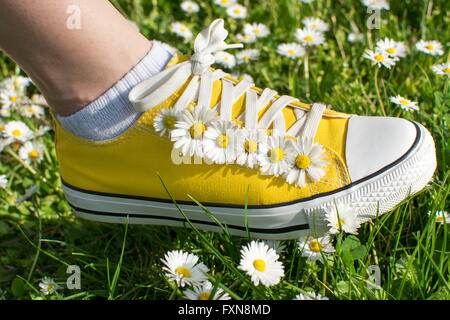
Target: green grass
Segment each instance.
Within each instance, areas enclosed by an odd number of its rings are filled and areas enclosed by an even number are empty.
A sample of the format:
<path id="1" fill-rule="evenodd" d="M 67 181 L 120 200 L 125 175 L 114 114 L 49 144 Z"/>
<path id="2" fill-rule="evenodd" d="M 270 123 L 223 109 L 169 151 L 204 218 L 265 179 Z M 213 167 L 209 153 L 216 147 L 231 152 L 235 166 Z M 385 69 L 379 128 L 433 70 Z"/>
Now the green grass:
<path id="1" fill-rule="evenodd" d="M 0 155 L 0 174 L 8 174 L 9 186 L 0 192 L 0 299 L 182 299 L 182 292 L 167 281 L 161 268 L 160 258 L 169 250 L 180 249 L 194 253 L 211 269 L 211 280 L 217 286 L 224 289 L 235 299 L 291 299 L 300 292 L 314 291 L 333 299 L 450 299 L 449 224 L 436 224 L 427 211 L 448 210 L 449 178 L 448 158 L 450 88 L 448 79 L 436 76 L 430 69 L 431 65 L 448 61 L 449 51 L 447 46 L 443 57 L 433 57 L 417 52 L 413 44 L 422 38 L 438 40 L 445 45 L 450 42 L 448 0 L 408 1 L 391 1 L 391 10 L 382 12 L 383 23 L 380 30 L 367 30 L 365 23 L 369 15 L 359 1 L 316 0 L 312 5 L 301 4 L 298 0 L 258 1 L 240 1 L 250 10 L 246 21 L 267 23 L 272 32 L 270 37 L 245 47 L 261 49 L 261 58 L 247 66 L 237 66 L 232 73 L 250 73 L 260 87 L 270 87 L 284 93 L 297 96 L 306 102 L 322 101 L 332 105 L 334 110 L 365 115 L 381 115 L 398 116 L 423 123 L 432 133 L 436 142 L 438 166 L 434 179 L 428 188 L 404 202 L 391 212 L 364 225 L 360 230 L 358 237 L 342 235 L 335 239 L 336 253 L 324 264 L 313 264 L 303 259 L 295 241 L 283 241 L 286 248 L 280 258 L 285 268 L 285 276 L 276 287 L 255 287 L 238 268 L 241 245 L 248 243 L 249 239 L 182 228 L 128 225 L 111 225 L 79 220 L 75 218 L 61 191 L 52 133 L 46 134 L 42 139 L 48 151 L 40 164 L 28 167 L 16 159 L 17 148 L 5 149 Z M 131 20 L 136 21 L 144 34 L 150 39 L 158 39 L 178 47 L 182 52 L 191 53 L 192 41 L 185 43 L 167 30 L 172 21 L 181 21 L 187 24 L 195 34 L 208 25 L 214 18 L 223 17 L 230 32 L 230 42 L 236 42 L 235 35 L 240 32 L 244 22 L 227 18 L 225 12 L 210 1 L 198 1 L 202 6 L 199 14 L 188 16 L 180 10 L 178 1 L 146 1 L 114 0 L 114 5 Z M 293 61 L 276 54 L 278 43 L 294 41 L 294 32 L 305 16 L 317 16 L 330 23 L 331 29 L 326 36 L 326 45 L 316 49 L 309 55 L 309 74 L 305 76 L 303 59 Z M 373 48 L 375 41 L 385 36 L 407 42 L 411 52 L 390 70 L 377 68 L 361 57 L 366 48 Z M 420 111 L 406 112 L 389 102 L 389 97 L 398 94 L 420 102 Z M 65 289 L 68 265 L 78 265 L 81 269 L 81 290 Z M 55 295 L 45 296 L 40 293 L 38 284 L 44 276 L 52 277 L 64 288 Z M 367 267 L 377 265 L 381 272 L 381 288 L 369 289 L 366 283 Z M 14 63 L 0 53 L 0 79 L 20 72 Z M 354 27 L 366 35 L 363 42 L 351 44 L 345 38 Z M 16 201 L 30 186 L 38 186 L 39 190 L 24 202 L 16 205 Z M 25 121 L 33 128 L 42 123 L 13 114 L 11 118 Z"/>

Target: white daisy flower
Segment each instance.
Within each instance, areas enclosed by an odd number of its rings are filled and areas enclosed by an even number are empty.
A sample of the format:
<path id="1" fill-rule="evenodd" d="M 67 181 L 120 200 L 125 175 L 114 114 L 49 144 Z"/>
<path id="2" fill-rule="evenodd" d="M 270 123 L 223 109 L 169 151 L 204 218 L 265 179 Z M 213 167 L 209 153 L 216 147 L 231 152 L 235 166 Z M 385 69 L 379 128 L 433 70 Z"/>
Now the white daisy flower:
<path id="1" fill-rule="evenodd" d="M 390 101 L 400 106 L 403 110 L 408 111 L 415 110 L 419 110 L 418 102 L 415 102 L 403 97 L 399 95 L 398 95 L 394 97 L 390 97 Z"/>
<path id="2" fill-rule="evenodd" d="M 202 284 L 194 287 L 193 290 L 188 289 L 184 291 L 184 297 L 189 300 L 231 300 L 230 296 L 221 289 L 217 287 L 215 294 L 212 298 L 211 295 L 213 289 L 213 285 L 210 281 L 206 281 Z"/>
<path id="3" fill-rule="evenodd" d="M 306 4 L 309 4 L 315 1 L 316 0 L 299 0 L 302 2 Z"/>
<path id="4" fill-rule="evenodd" d="M 172 108 L 162 108 L 157 114 L 154 119 L 153 124 L 155 131 L 160 133 L 160 136 L 170 135 L 171 130 L 175 129 L 175 125 L 177 121 L 181 120 L 181 112 L 176 110 Z"/>
<path id="5" fill-rule="evenodd" d="M 402 42 L 398 42 L 392 39 L 386 38 L 381 40 L 377 41 L 375 50 L 381 52 L 383 52 L 391 57 L 396 57 L 401 58 L 406 56 L 407 54 L 407 49 L 404 43 Z"/>
<path id="6" fill-rule="evenodd" d="M 286 247 L 286 245 L 283 245 L 281 241 L 277 240 L 262 240 L 268 247 L 275 250 L 277 254 L 279 254 L 283 253 L 283 252 Z"/>
<path id="7" fill-rule="evenodd" d="M 43 95 L 39 94 L 33 94 L 30 100 L 33 104 L 35 104 L 43 106 L 48 106 L 48 104 L 46 100 Z"/>
<path id="8" fill-rule="evenodd" d="M 165 254 L 164 259 L 161 259 L 164 265 L 163 270 L 167 271 L 166 275 L 169 279 L 169 281 L 175 281 L 177 285 L 183 287 L 187 284 L 188 285 L 199 285 L 203 282 L 208 279 L 206 274 L 210 269 L 202 263 L 198 263 L 198 259 L 199 259 L 196 255 L 184 252 L 180 250 L 169 251 L 169 252 Z"/>
<path id="9" fill-rule="evenodd" d="M 311 291 L 307 291 L 309 292 L 299 294 L 292 300 L 329 300 L 329 298 L 316 293 Z"/>
<path id="10" fill-rule="evenodd" d="M 328 225 L 330 228 L 329 232 L 332 234 L 336 234 L 340 232 L 341 229 L 346 233 L 357 235 L 361 222 L 357 218 L 357 211 L 353 208 L 348 205 L 339 204 L 336 206 L 332 206 L 325 209 L 325 218 L 328 222 Z"/>
<path id="11" fill-rule="evenodd" d="M 441 43 L 437 41 L 433 40 L 432 41 L 420 40 L 416 45 L 416 49 L 424 53 L 435 56 L 440 56 L 444 54 L 443 47 Z"/>
<path id="12" fill-rule="evenodd" d="M 8 139 L 9 138 L 14 140 L 15 141 L 25 142 L 30 139 L 33 138 L 33 133 L 28 126 L 24 123 L 20 121 L 10 121 L 5 125 L 5 129 L 3 132 L 4 136 Z"/>
<path id="13" fill-rule="evenodd" d="M 334 252 L 335 250 L 328 235 L 318 238 L 312 237 L 304 237 L 299 240 L 298 243 L 299 250 L 302 252 L 302 256 L 307 258 L 310 261 L 314 262 L 318 260 L 323 263 L 323 259 L 322 255 L 326 255 L 326 254 Z"/>
<path id="14" fill-rule="evenodd" d="M 325 32 L 329 30 L 329 25 L 324 21 L 318 18 L 311 17 L 307 17 L 302 20 L 302 22 L 305 26 L 305 27 L 310 29 L 319 31 L 321 32 Z"/>
<path id="15" fill-rule="evenodd" d="M 44 295 L 49 295 L 54 293 L 61 288 L 52 278 L 46 277 L 44 278 L 43 278 L 39 284 L 40 290 Z"/>
<path id="16" fill-rule="evenodd" d="M 277 53 L 283 56 L 285 56 L 289 58 L 294 59 L 304 56 L 305 52 L 305 51 L 304 47 L 296 43 L 283 43 L 277 46 Z"/>
<path id="17" fill-rule="evenodd" d="M 393 58 L 389 57 L 386 53 L 377 51 L 372 51 L 367 49 L 364 54 L 363 57 L 367 59 L 371 60 L 373 65 L 377 65 L 379 67 L 383 66 L 389 69 L 394 65 L 397 60 L 398 62 L 398 58 Z"/>
<path id="18" fill-rule="evenodd" d="M 20 94 L 15 90 L 9 89 L 11 90 L 8 90 L 0 91 L 0 103 L 4 109 L 5 108 L 10 109 L 17 106 L 21 104 L 22 100 L 23 100 Z"/>
<path id="19" fill-rule="evenodd" d="M 243 34 L 237 34 L 236 37 L 239 42 L 247 43 L 254 43 L 256 40 L 256 35 L 254 34 L 247 34 L 241 35 Z"/>
<path id="20" fill-rule="evenodd" d="M 14 142 L 14 139 L 10 138 L 6 138 L 8 139 L 0 139 L 0 151 L 1 153 L 4 149 L 5 148 L 10 145 L 10 144 Z"/>
<path id="21" fill-rule="evenodd" d="M 232 5 L 227 8 L 226 12 L 231 18 L 238 19 L 245 19 L 247 15 L 247 8 L 239 4 L 235 4 L 233 5 Z"/>
<path id="22" fill-rule="evenodd" d="M 235 5 L 237 2 L 237 0 L 214 0 L 214 3 L 222 7 L 226 7 L 225 8 Z"/>
<path id="23" fill-rule="evenodd" d="M 7 90 L 12 90 L 17 92 L 21 95 L 24 95 L 27 87 L 32 83 L 31 79 L 29 77 L 17 76 L 13 76 L 8 78 L 7 78 L 0 84 L 0 88 L 1 87 Z"/>
<path id="24" fill-rule="evenodd" d="M 265 174 L 273 175 L 277 176 L 281 175 L 290 170 L 291 164 L 291 156 L 294 151 L 292 144 L 288 142 L 284 136 L 269 136 L 265 143 L 259 143 L 259 153 L 257 157 L 260 167 L 260 171 Z"/>
<path id="25" fill-rule="evenodd" d="M 181 37 L 185 39 L 191 39 L 193 35 L 192 34 L 191 30 L 185 25 L 179 22 L 173 22 L 170 26 L 170 30 L 174 33 Z"/>
<path id="26" fill-rule="evenodd" d="M 387 0 L 361 0 L 362 3 L 367 7 L 371 9 L 378 10 L 389 10 L 390 8 L 389 4 Z"/>
<path id="27" fill-rule="evenodd" d="M 43 144 L 39 142 L 32 142 L 28 141 L 23 144 L 19 150 L 19 157 L 27 163 L 30 163 L 31 161 L 39 163 L 43 158 L 44 154 L 44 148 L 45 148 Z"/>
<path id="28" fill-rule="evenodd" d="M 52 130 L 53 129 L 49 126 L 40 126 L 39 128 L 35 130 L 34 135 L 34 137 L 38 137 L 42 136 L 47 133 L 47 132 Z"/>
<path id="29" fill-rule="evenodd" d="M 180 6 L 181 6 L 182 10 L 187 13 L 195 13 L 199 12 L 200 8 L 198 4 L 196 2 L 190 1 L 183 1 Z"/>
<path id="30" fill-rule="evenodd" d="M 438 75 L 443 75 L 449 77 L 450 77 L 450 63 L 444 63 L 442 64 L 437 64 L 432 66 L 432 71 Z"/>
<path id="31" fill-rule="evenodd" d="M 438 223 L 442 223 L 440 224 L 446 223 L 450 223 L 450 215 L 448 212 L 444 211 L 436 211 L 434 215 L 435 222 Z M 430 210 L 428 213 L 429 217 L 430 216 L 432 215 Z"/>
<path id="32" fill-rule="evenodd" d="M 251 168 L 256 168 L 258 164 L 259 146 L 264 143 L 268 144 L 267 143 L 267 135 L 263 131 L 255 129 L 256 130 L 251 130 L 244 128 L 240 129 L 238 134 L 241 138 L 238 142 L 242 143 L 243 147 L 236 160 L 237 164 Z"/>
<path id="33" fill-rule="evenodd" d="M 247 50 L 243 50 L 237 53 L 236 56 L 238 64 L 245 63 L 247 63 L 252 60 L 256 60 L 259 56 L 260 55 L 260 51 L 257 49 L 245 49 Z"/>
<path id="34" fill-rule="evenodd" d="M 241 259 L 238 268 L 246 272 L 251 278 L 252 282 L 257 286 L 260 282 L 265 286 L 272 286 L 278 284 L 284 275 L 284 268 L 282 264 L 278 259 L 279 257 L 275 250 L 270 248 L 263 242 L 252 241 L 251 243 L 241 249 Z"/>
<path id="35" fill-rule="evenodd" d="M 309 46 L 320 45 L 324 43 L 325 39 L 323 33 L 319 31 L 312 29 L 308 28 L 305 28 L 301 29 L 297 29 L 295 33 L 296 38 L 301 44 L 305 46 Z"/>
<path id="36" fill-rule="evenodd" d="M 203 147 L 205 157 L 213 162 L 218 164 L 233 163 L 236 159 L 237 155 L 241 153 L 243 148 L 238 140 L 241 140 L 237 134 L 237 127 L 230 121 L 219 120 L 212 123 L 207 129 L 204 134 Z"/>
<path id="37" fill-rule="evenodd" d="M 215 62 L 221 65 L 226 68 L 230 69 L 234 67 L 236 64 L 236 58 L 231 54 L 227 52 L 223 51 L 219 51 L 214 54 L 215 60 Z"/>
<path id="38" fill-rule="evenodd" d="M 357 32 L 352 32 L 347 35 L 347 39 L 350 43 L 354 43 L 363 41 L 365 37 L 364 34 Z"/>
<path id="39" fill-rule="evenodd" d="M 176 48 L 164 42 L 157 40 L 152 40 L 153 43 L 157 43 L 159 45 L 171 54 L 174 55 L 179 53 L 179 50 Z"/>
<path id="40" fill-rule="evenodd" d="M 326 173 L 323 167 L 327 166 L 328 162 L 322 158 L 326 157 L 325 150 L 322 145 L 315 143 L 310 139 L 302 139 L 300 138 L 296 141 L 289 140 L 288 143 L 292 146 L 292 150 L 287 158 L 287 162 L 289 166 L 288 170 L 283 175 L 287 182 L 291 184 L 294 184 L 299 187 L 304 187 L 307 183 L 307 178 L 313 182 L 317 182 L 321 180 Z"/>
<path id="41" fill-rule="evenodd" d="M 24 105 L 21 109 L 20 107 L 20 113 L 24 116 L 30 118 L 34 117 L 37 118 L 43 118 L 45 114 L 45 109 L 42 107 L 38 105 L 32 104 L 28 105 Z"/>
<path id="42" fill-rule="evenodd" d="M 8 179 L 6 175 L 0 175 L 0 188 L 4 188 L 3 189 L 7 187 L 8 183 Z"/>
<path id="43" fill-rule="evenodd" d="M 265 25 L 261 23 L 255 23 L 251 24 L 247 23 L 244 26 L 244 34 L 249 35 L 253 35 L 257 38 L 263 38 L 269 35 L 271 33 L 270 32 L 269 28 Z"/>
<path id="44" fill-rule="evenodd" d="M 194 154 L 200 157 L 203 157 L 203 138 L 205 132 L 216 118 L 216 112 L 208 107 L 196 106 L 192 108 L 192 112 L 188 110 L 184 110 L 182 111 L 180 120 L 175 123 L 175 128 L 171 133 L 171 139 L 174 143 L 174 148 L 179 149 L 183 155 L 193 156 Z"/>

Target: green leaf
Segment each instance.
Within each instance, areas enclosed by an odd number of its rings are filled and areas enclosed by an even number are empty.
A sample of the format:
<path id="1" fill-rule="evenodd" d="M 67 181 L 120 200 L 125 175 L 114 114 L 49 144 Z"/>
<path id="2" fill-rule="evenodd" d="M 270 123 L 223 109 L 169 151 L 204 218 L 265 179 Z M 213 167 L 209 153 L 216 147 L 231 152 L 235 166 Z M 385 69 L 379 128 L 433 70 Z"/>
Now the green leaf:
<path id="1" fill-rule="evenodd" d="M 341 248 L 342 252 L 348 252 L 351 256 L 353 260 L 362 259 L 366 255 L 367 251 L 366 247 L 360 243 L 360 240 L 355 236 L 351 235 L 346 238 L 343 242 Z"/>
<path id="2" fill-rule="evenodd" d="M 20 298 L 24 295 L 25 291 L 25 285 L 23 281 L 19 278 L 15 278 L 12 282 L 11 287 L 11 291 L 14 297 L 19 298 Z"/>

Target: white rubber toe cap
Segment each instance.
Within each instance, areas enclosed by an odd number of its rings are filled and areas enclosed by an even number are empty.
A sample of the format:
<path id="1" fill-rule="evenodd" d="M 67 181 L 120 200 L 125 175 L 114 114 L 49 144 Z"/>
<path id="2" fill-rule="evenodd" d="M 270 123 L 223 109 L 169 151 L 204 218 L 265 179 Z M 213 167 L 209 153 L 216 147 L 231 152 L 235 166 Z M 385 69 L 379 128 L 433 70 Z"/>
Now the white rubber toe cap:
<path id="1" fill-rule="evenodd" d="M 349 121 L 348 126 L 346 145 L 346 158 L 348 169 L 352 183 L 370 175 L 389 165 L 397 160 L 410 150 L 416 139 L 417 133 L 416 128 L 412 122 L 400 118 L 378 117 L 353 116 Z"/>

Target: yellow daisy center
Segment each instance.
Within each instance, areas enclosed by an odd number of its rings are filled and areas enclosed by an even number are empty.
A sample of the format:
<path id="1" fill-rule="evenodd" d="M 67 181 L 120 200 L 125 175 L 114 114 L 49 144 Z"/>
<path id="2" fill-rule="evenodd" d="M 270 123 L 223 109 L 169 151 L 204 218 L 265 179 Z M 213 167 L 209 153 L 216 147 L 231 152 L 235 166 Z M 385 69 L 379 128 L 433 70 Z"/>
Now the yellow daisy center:
<path id="1" fill-rule="evenodd" d="M 192 6 L 189 6 L 187 7 L 188 11 L 193 11 L 194 10 Z"/>
<path id="2" fill-rule="evenodd" d="M 229 59 L 229 57 L 228 56 L 224 56 L 223 59 L 224 61 L 228 61 Z"/>
<path id="3" fill-rule="evenodd" d="M 0 131 L 4 131 L 5 130 L 5 126 L 4 125 L 0 125 Z"/>
<path id="4" fill-rule="evenodd" d="M 251 36 L 246 35 L 245 36 L 244 34 L 243 39 L 248 40 L 252 39 L 249 37 Z"/>
<path id="5" fill-rule="evenodd" d="M 450 68 L 446 68 L 442 70 L 444 73 L 450 73 Z"/>
<path id="6" fill-rule="evenodd" d="M 340 218 L 338 218 L 336 223 L 336 227 L 339 227 L 344 225 L 345 224 L 344 220 L 343 220 Z"/>
<path id="7" fill-rule="evenodd" d="M 229 1 L 227 0 L 221 0 L 221 3 L 224 4 L 228 4 Z"/>
<path id="8" fill-rule="evenodd" d="M 193 139 L 197 139 L 201 138 L 206 129 L 206 127 L 203 123 L 199 122 L 196 122 L 190 129 L 190 134 Z"/>
<path id="9" fill-rule="evenodd" d="M 254 259 L 253 265 L 255 269 L 261 272 L 265 271 L 266 267 L 266 264 L 264 260 L 260 259 L 256 259 L 255 261 Z"/>
<path id="10" fill-rule="evenodd" d="M 14 84 L 17 88 L 18 86 L 19 88 L 20 82 L 19 80 L 15 80 L 14 83 Z"/>
<path id="11" fill-rule="evenodd" d="M 303 40 L 308 41 L 312 41 L 315 39 L 310 35 L 307 36 L 303 38 L 305 39 Z"/>
<path id="12" fill-rule="evenodd" d="M 12 135 L 16 137 L 18 137 L 22 135 L 20 130 L 18 129 L 16 129 L 12 131 Z"/>
<path id="13" fill-rule="evenodd" d="M 400 103 L 404 105 L 408 105 L 409 103 L 409 101 L 403 99 L 398 101 L 400 102 Z"/>
<path id="14" fill-rule="evenodd" d="M 395 54 L 396 53 L 396 49 L 394 48 L 388 48 L 386 51 L 390 54 Z"/>
<path id="15" fill-rule="evenodd" d="M 178 274 L 183 276 L 183 277 L 187 278 L 191 277 L 191 274 L 189 269 L 185 267 L 181 266 L 182 267 L 179 267 L 175 270 Z"/>
<path id="16" fill-rule="evenodd" d="M 30 158 L 37 159 L 39 155 L 39 151 L 35 150 L 31 150 L 33 151 L 30 151 L 28 155 L 29 155 Z"/>
<path id="17" fill-rule="evenodd" d="M 434 45 L 430 44 L 426 45 L 425 48 L 429 50 L 433 50 L 434 49 Z"/>
<path id="18" fill-rule="evenodd" d="M 385 60 L 385 58 L 382 54 L 378 54 L 374 57 L 376 61 L 381 61 Z"/>
<path id="19" fill-rule="evenodd" d="M 221 136 L 217 137 L 216 142 L 218 146 L 222 148 L 226 148 L 227 147 L 229 143 L 229 139 L 228 136 L 224 135 L 219 135 Z"/>
<path id="20" fill-rule="evenodd" d="M 237 8 L 232 11 L 236 14 L 240 14 L 241 12 L 241 10 Z"/>
<path id="21" fill-rule="evenodd" d="M 302 154 L 297 156 L 295 161 L 297 168 L 301 169 L 305 169 L 308 168 L 311 162 L 311 159 L 306 155 Z"/>
<path id="22" fill-rule="evenodd" d="M 274 148 L 269 151 L 269 157 L 271 161 L 277 163 L 275 162 L 280 162 L 284 157 L 284 150 L 280 148 Z"/>
<path id="23" fill-rule="evenodd" d="M 444 222 L 444 217 L 442 216 L 437 216 L 436 219 L 437 222 Z"/>
<path id="24" fill-rule="evenodd" d="M 171 116 L 167 116 L 163 121 L 165 127 L 171 130 L 174 129 L 176 121 L 175 117 Z"/>
<path id="25" fill-rule="evenodd" d="M 181 34 L 182 33 L 186 33 L 187 31 L 187 29 L 183 27 L 181 28 L 180 29 Z"/>
<path id="26" fill-rule="evenodd" d="M 263 32 L 259 29 L 255 29 L 254 28 L 253 33 L 257 34 L 261 34 L 259 33 Z"/>
<path id="27" fill-rule="evenodd" d="M 17 96 L 11 96 L 10 99 L 10 101 L 14 103 L 17 102 L 18 99 Z"/>
<path id="28" fill-rule="evenodd" d="M 257 142 L 249 140 L 245 142 L 244 146 L 247 153 L 254 153 L 256 152 L 258 147 Z"/>
<path id="29" fill-rule="evenodd" d="M 310 26 L 314 29 L 318 28 L 318 25 L 315 23 Z"/>
<path id="30" fill-rule="evenodd" d="M 296 50 L 292 49 L 290 49 L 286 52 L 290 55 L 295 55 L 296 54 Z"/>
<path id="31" fill-rule="evenodd" d="M 209 300 L 210 294 L 211 293 L 205 292 L 201 293 L 200 293 L 198 297 L 199 300 Z"/>
<path id="32" fill-rule="evenodd" d="M 313 240 L 309 242 L 309 246 L 310 250 L 314 251 L 315 252 L 319 252 L 321 250 L 322 246 L 319 241 Z"/>
<path id="33" fill-rule="evenodd" d="M 249 55 L 245 55 L 245 57 L 244 55 L 242 59 L 246 61 L 250 60 L 250 56 Z"/>

